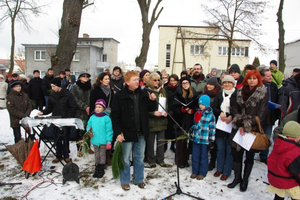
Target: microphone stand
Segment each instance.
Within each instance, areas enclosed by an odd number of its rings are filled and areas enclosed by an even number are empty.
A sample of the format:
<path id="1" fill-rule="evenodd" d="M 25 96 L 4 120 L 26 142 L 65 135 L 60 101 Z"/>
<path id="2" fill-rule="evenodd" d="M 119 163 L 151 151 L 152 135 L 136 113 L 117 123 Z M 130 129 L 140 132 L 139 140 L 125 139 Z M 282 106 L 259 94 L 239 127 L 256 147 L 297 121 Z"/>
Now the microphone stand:
<path id="1" fill-rule="evenodd" d="M 156 98 L 155 102 L 156 101 L 168 115 L 172 120 L 175 124 L 174 126 L 175 134 L 175 141 L 176 145 L 175 154 L 177 162 L 178 162 L 178 148 L 177 142 L 178 144 L 177 135 L 177 130 L 178 128 L 187 136 L 190 141 L 191 139 L 190 135 L 177 123 L 177 122 L 169 113 L 159 102 Z M 199 197 L 194 196 L 187 193 L 182 192 L 181 188 L 180 187 L 180 181 L 179 168 L 178 163 L 176 164 L 177 168 L 177 182 L 174 182 L 176 188 L 176 192 L 168 196 L 163 198 L 162 200 L 166 200 L 173 196 L 177 195 L 181 195 L 182 194 L 190 197 L 196 199 L 201 200 L 205 200 Z M 156 91 L 151 90 L 151 91 L 146 89 L 148 92 L 157 93 Z"/>

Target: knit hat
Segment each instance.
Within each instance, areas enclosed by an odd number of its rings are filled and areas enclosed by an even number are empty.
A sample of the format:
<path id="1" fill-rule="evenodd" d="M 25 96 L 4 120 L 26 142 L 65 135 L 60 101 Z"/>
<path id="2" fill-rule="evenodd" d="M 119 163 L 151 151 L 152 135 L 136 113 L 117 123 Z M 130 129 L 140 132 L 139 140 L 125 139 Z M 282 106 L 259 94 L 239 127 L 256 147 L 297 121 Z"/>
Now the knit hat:
<path id="1" fill-rule="evenodd" d="M 293 72 L 300 72 L 300 68 L 295 68 L 294 67 Z"/>
<path id="2" fill-rule="evenodd" d="M 33 75 L 27 75 L 27 76 L 30 80 L 33 79 Z"/>
<path id="3" fill-rule="evenodd" d="M 240 74 L 241 73 L 240 68 L 237 64 L 233 64 L 233 66 L 232 64 L 229 70 L 229 74 L 232 72 L 236 72 Z"/>
<path id="4" fill-rule="evenodd" d="M 214 85 L 216 88 L 218 86 L 218 82 L 217 77 L 211 77 L 207 80 L 207 84 Z"/>
<path id="5" fill-rule="evenodd" d="M 132 70 L 135 71 L 141 72 L 142 71 L 140 67 L 137 66 Z"/>
<path id="6" fill-rule="evenodd" d="M 143 77 L 147 72 L 151 73 L 147 70 L 142 70 L 139 75 L 141 79 L 142 77 L 143 79 Z"/>
<path id="7" fill-rule="evenodd" d="M 294 121 L 290 121 L 286 123 L 283 128 L 283 133 L 285 136 L 296 137 L 294 138 L 300 137 L 300 124 Z"/>
<path id="8" fill-rule="evenodd" d="M 57 77 L 57 78 L 52 79 L 51 84 L 54 84 L 56 86 L 61 87 L 61 79 Z"/>
<path id="9" fill-rule="evenodd" d="M 222 80 L 222 84 L 225 82 L 232 82 L 234 86 L 235 84 L 235 79 L 230 75 L 225 75 L 223 79 Z"/>
<path id="10" fill-rule="evenodd" d="M 276 65 L 277 67 L 277 61 L 276 60 L 272 60 L 271 59 L 270 64 L 272 63 Z"/>
<path id="11" fill-rule="evenodd" d="M 190 83 L 191 83 L 190 77 L 188 76 L 184 76 L 186 77 L 182 77 L 180 80 L 180 84 L 182 85 L 182 83 L 185 79 L 186 80 Z"/>
<path id="12" fill-rule="evenodd" d="M 210 97 L 207 95 L 203 95 L 199 98 L 198 103 L 198 104 L 202 104 L 206 106 L 207 109 L 210 105 Z"/>
<path id="13" fill-rule="evenodd" d="M 7 77 L 12 77 L 12 74 L 8 74 Z"/>
<path id="14" fill-rule="evenodd" d="M 80 71 L 82 72 L 79 72 L 79 74 L 78 78 L 85 74 L 89 76 L 90 77 L 92 76 L 88 73 L 84 71 Z"/>
<path id="15" fill-rule="evenodd" d="M 95 104 L 95 107 L 97 105 L 101 105 L 105 110 L 106 106 L 106 102 L 102 99 L 98 99 Z"/>
<path id="16" fill-rule="evenodd" d="M 19 77 L 23 79 L 26 79 L 26 76 L 24 74 L 20 74 Z"/>
<path id="17" fill-rule="evenodd" d="M 22 88 L 22 82 L 20 81 L 13 81 L 11 84 L 11 88 L 15 87 L 16 85 L 20 85 Z"/>
<path id="18" fill-rule="evenodd" d="M 213 71 L 216 71 L 217 73 L 217 68 L 213 68 L 212 67 L 211 72 Z"/>

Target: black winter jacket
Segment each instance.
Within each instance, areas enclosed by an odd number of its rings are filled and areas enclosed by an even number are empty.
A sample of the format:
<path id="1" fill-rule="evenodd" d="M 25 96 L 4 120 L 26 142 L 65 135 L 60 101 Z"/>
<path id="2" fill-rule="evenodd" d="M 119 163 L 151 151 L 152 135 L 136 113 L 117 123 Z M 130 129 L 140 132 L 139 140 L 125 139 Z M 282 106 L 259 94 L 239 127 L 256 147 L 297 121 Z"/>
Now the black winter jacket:
<path id="1" fill-rule="evenodd" d="M 148 112 L 155 111 L 157 103 L 156 101 L 151 101 L 148 94 L 145 90 L 141 90 L 140 87 L 133 92 L 129 90 L 126 85 L 125 88 L 119 92 L 115 94 L 115 96 L 112 104 L 112 108 L 111 117 L 114 131 L 114 135 L 116 138 L 119 134 L 123 133 L 125 140 L 124 142 L 137 142 L 139 133 L 137 129 L 135 116 L 136 118 L 135 110 L 139 111 L 139 120 L 141 131 L 146 140 L 149 134 L 149 121 Z M 137 98 L 138 104 L 135 104 L 133 98 Z M 137 109 L 134 107 L 138 105 Z"/>
<path id="2" fill-rule="evenodd" d="M 36 77 L 34 78 L 29 81 L 28 88 L 27 92 L 30 99 L 35 100 L 43 100 L 44 98 L 44 96 L 42 88 L 42 84 L 43 80 L 42 79 L 38 77 L 37 79 Z"/>
<path id="3" fill-rule="evenodd" d="M 44 96 L 49 96 L 51 92 L 51 84 L 50 86 L 52 79 L 53 81 L 54 77 L 53 75 L 51 76 L 50 76 L 47 74 L 46 74 L 43 79 L 42 84 L 42 88 Z"/>
<path id="4" fill-rule="evenodd" d="M 76 103 L 74 98 L 72 94 L 67 89 L 63 88 L 62 88 L 60 92 L 52 92 L 49 97 L 48 102 L 48 106 L 42 111 L 44 116 L 45 115 L 52 113 L 52 116 L 60 116 L 63 118 L 71 118 L 75 117 L 76 109 Z"/>
<path id="5" fill-rule="evenodd" d="M 114 97 L 114 92 L 111 88 L 110 95 L 109 94 L 106 98 L 106 96 L 102 89 L 100 88 L 102 87 L 95 87 L 95 88 L 91 90 L 90 95 L 90 103 L 89 101 L 90 109 L 90 114 L 91 116 L 91 112 L 94 111 L 95 107 L 95 104 L 98 99 L 102 99 L 105 100 L 106 104 L 106 107 L 112 107 L 112 105 Z M 111 94 L 110 106 L 109 104 L 108 106 L 109 102 L 109 98 Z"/>

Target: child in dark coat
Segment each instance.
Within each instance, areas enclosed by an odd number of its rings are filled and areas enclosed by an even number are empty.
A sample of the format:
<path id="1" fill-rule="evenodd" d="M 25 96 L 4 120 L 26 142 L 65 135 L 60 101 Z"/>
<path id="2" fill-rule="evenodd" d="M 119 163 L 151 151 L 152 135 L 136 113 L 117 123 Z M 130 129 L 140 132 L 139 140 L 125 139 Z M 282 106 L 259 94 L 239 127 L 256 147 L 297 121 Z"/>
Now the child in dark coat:
<path id="1" fill-rule="evenodd" d="M 202 95 L 199 99 L 198 103 L 200 109 L 197 109 L 194 116 L 194 125 L 192 126 L 193 132 L 192 165 L 192 173 L 191 178 L 196 178 L 201 181 L 206 175 L 208 170 L 208 145 L 215 140 L 216 126 L 215 121 L 215 117 L 212 109 L 210 106 L 210 97 L 207 95 Z"/>
<path id="2" fill-rule="evenodd" d="M 276 194 L 274 200 L 283 200 L 286 194 L 290 196 L 293 199 L 300 199 L 300 147 L 299 143 L 300 139 L 300 124 L 294 121 L 290 121 L 285 124 L 283 131 L 283 135 L 279 135 L 274 144 L 273 150 L 269 156 L 267 160 L 268 170 L 268 180 L 270 184 L 268 191 Z"/>

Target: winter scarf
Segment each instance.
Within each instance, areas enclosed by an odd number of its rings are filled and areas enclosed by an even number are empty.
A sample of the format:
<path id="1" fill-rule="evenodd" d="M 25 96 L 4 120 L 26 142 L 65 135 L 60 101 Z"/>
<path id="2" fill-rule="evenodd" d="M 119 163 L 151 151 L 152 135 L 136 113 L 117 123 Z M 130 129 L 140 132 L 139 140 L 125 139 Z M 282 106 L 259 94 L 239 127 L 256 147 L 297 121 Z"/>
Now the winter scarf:
<path id="1" fill-rule="evenodd" d="M 242 94 L 243 100 L 244 102 L 248 100 L 248 99 L 255 91 L 257 87 L 257 86 L 255 87 L 251 90 L 250 91 L 249 85 L 246 85 L 242 87 Z"/>
<path id="2" fill-rule="evenodd" d="M 201 118 L 203 113 L 209 109 L 209 108 L 210 107 L 206 108 L 203 110 L 198 110 L 196 111 L 194 119 L 195 123 L 198 123 L 199 122 Z"/>
<path id="3" fill-rule="evenodd" d="M 116 76 L 113 74 L 111 74 L 111 79 L 118 81 L 119 80 L 122 78 L 122 74 L 120 74 L 117 76 Z"/>
<path id="4" fill-rule="evenodd" d="M 230 98 L 233 93 L 234 93 L 235 89 L 235 88 L 230 89 L 232 90 L 225 90 L 225 89 L 222 91 L 223 101 L 221 104 L 220 109 L 221 107 L 221 111 L 223 111 L 225 113 L 230 113 Z"/>
<path id="5" fill-rule="evenodd" d="M 93 114 L 98 117 L 102 117 L 106 115 L 104 112 L 98 113 L 97 113 L 94 111 L 93 110 L 91 114 L 93 115 Z"/>
<path id="6" fill-rule="evenodd" d="M 205 86 L 204 91 L 203 95 L 204 94 L 205 94 L 209 96 L 210 98 L 214 98 L 220 90 L 222 88 L 220 86 L 216 86 L 213 90 L 209 91 L 207 88 L 207 86 Z"/>
<path id="7" fill-rule="evenodd" d="M 198 76 L 194 75 L 193 76 L 192 78 L 197 82 L 198 82 L 204 79 L 204 75 L 202 73 Z"/>
<path id="8" fill-rule="evenodd" d="M 84 91 L 86 91 L 90 90 L 92 86 L 91 85 L 91 80 L 86 81 L 88 82 L 83 83 L 79 80 L 77 80 L 76 85 L 78 85 L 78 87 Z"/>
<path id="9" fill-rule="evenodd" d="M 100 87 L 106 96 L 107 97 L 110 93 L 111 90 L 110 85 L 106 86 L 105 87 L 102 83 L 100 86 Z"/>

